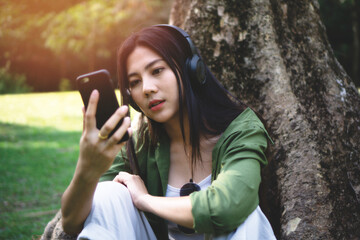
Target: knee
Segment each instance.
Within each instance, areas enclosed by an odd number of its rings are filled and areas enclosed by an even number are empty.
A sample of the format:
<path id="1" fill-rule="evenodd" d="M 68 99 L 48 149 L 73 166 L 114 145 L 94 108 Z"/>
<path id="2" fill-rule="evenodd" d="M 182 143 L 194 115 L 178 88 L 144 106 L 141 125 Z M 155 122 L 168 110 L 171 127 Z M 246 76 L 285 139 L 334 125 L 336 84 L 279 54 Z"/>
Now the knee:
<path id="1" fill-rule="evenodd" d="M 130 193 L 127 188 L 123 185 L 116 182 L 109 181 L 105 182 L 98 183 L 94 196 L 93 201 L 91 214 L 95 216 L 101 216 L 102 221 L 107 221 L 103 219 L 109 218 L 116 222 L 119 214 L 122 216 L 130 216 L 132 212 L 136 210 L 131 197 Z"/>
<path id="2" fill-rule="evenodd" d="M 102 201 L 105 200 L 110 201 L 113 199 L 117 201 L 118 201 L 122 199 L 125 201 L 131 201 L 131 196 L 127 188 L 123 185 L 119 183 L 111 181 L 105 181 L 107 182 L 102 182 L 98 183 L 94 196 L 94 202 L 98 200 Z"/>

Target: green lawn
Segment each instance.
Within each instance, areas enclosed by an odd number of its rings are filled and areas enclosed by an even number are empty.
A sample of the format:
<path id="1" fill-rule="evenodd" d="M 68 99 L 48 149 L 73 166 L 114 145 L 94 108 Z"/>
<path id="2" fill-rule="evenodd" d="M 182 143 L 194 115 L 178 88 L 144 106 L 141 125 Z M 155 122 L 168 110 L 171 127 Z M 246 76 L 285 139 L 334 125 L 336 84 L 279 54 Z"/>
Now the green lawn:
<path id="1" fill-rule="evenodd" d="M 82 127 L 81 98 L 77 92 L 64 92 L 62 93 L 50 93 L 28 94 L 0 95 L 0 239 L 31 239 L 41 234 L 46 224 L 60 207 L 60 197 L 71 179 L 76 163 L 78 152 L 78 145 Z"/>

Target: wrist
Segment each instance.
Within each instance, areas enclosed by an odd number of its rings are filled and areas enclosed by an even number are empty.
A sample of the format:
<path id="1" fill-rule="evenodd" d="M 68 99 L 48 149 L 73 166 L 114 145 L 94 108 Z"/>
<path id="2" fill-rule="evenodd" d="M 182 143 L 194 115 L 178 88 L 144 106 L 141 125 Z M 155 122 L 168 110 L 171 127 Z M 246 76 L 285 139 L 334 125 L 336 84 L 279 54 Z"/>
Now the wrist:
<path id="1" fill-rule="evenodd" d="M 135 205 L 142 211 L 149 212 L 153 213 L 152 212 L 153 208 L 152 209 L 151 204 L 154 198 L 152 195 L 149 194 L 145 194 L 138 199 L 138 204 Z"/>
<path id="2" fill-rule="evenodd" d="M 92 171 L 97 169 L 95 169 L 89 168 L 85 166 L 84 167 L 82 163 L 81 165 L 81 161 L 79 158 L 76 168 L 74 176 L 74 180 L 86 184 L 93 184 L 98 182 L 102 174 L 97 171 Z"/>

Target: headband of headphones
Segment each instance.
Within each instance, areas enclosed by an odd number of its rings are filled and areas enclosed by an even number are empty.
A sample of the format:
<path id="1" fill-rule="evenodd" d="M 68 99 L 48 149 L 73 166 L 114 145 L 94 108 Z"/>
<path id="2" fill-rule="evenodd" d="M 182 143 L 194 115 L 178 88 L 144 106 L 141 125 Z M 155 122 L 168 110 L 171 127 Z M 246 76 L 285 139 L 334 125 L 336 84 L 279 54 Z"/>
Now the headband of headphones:
<path id="1" fill-rule="evenodd" d="M 173 25 L 163 24 L 157 24 L 159 25 L 155 25 L 155 27 L 165 27 L 176 30 L 178 32 L 186 39 L 191 50 L 192 54 L 192 56 L 186 60 L 186 66 L 192 82 L 196 82 L 200 85 L 201 85 L 205 84 L 206 80 L 205 66 L 201 58 L 198 53 L 197 49 L 193 43 L 189 35 L 182 29 L 178 27 Z"/>

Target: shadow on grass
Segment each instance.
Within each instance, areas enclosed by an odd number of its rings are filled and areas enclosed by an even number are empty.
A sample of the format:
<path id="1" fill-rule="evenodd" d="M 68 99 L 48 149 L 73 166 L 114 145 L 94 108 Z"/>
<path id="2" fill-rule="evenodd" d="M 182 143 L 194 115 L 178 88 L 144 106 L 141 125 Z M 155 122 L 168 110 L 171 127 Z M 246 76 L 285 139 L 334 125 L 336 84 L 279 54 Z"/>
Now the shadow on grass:
<path id="1" fill-rule="evenodd" d="M 76 164 L 78 153 L 78 148 L 81 132 L 67 132 L 48 127 L 44 128 L 2 123 L 0 121 L 0 239 L 31 239 L 31 236 L 41 234 L 46 224 L 53 216 L 55 211 L 60 208 L 60 199 L 61 195 L 71 180 Z"/>

